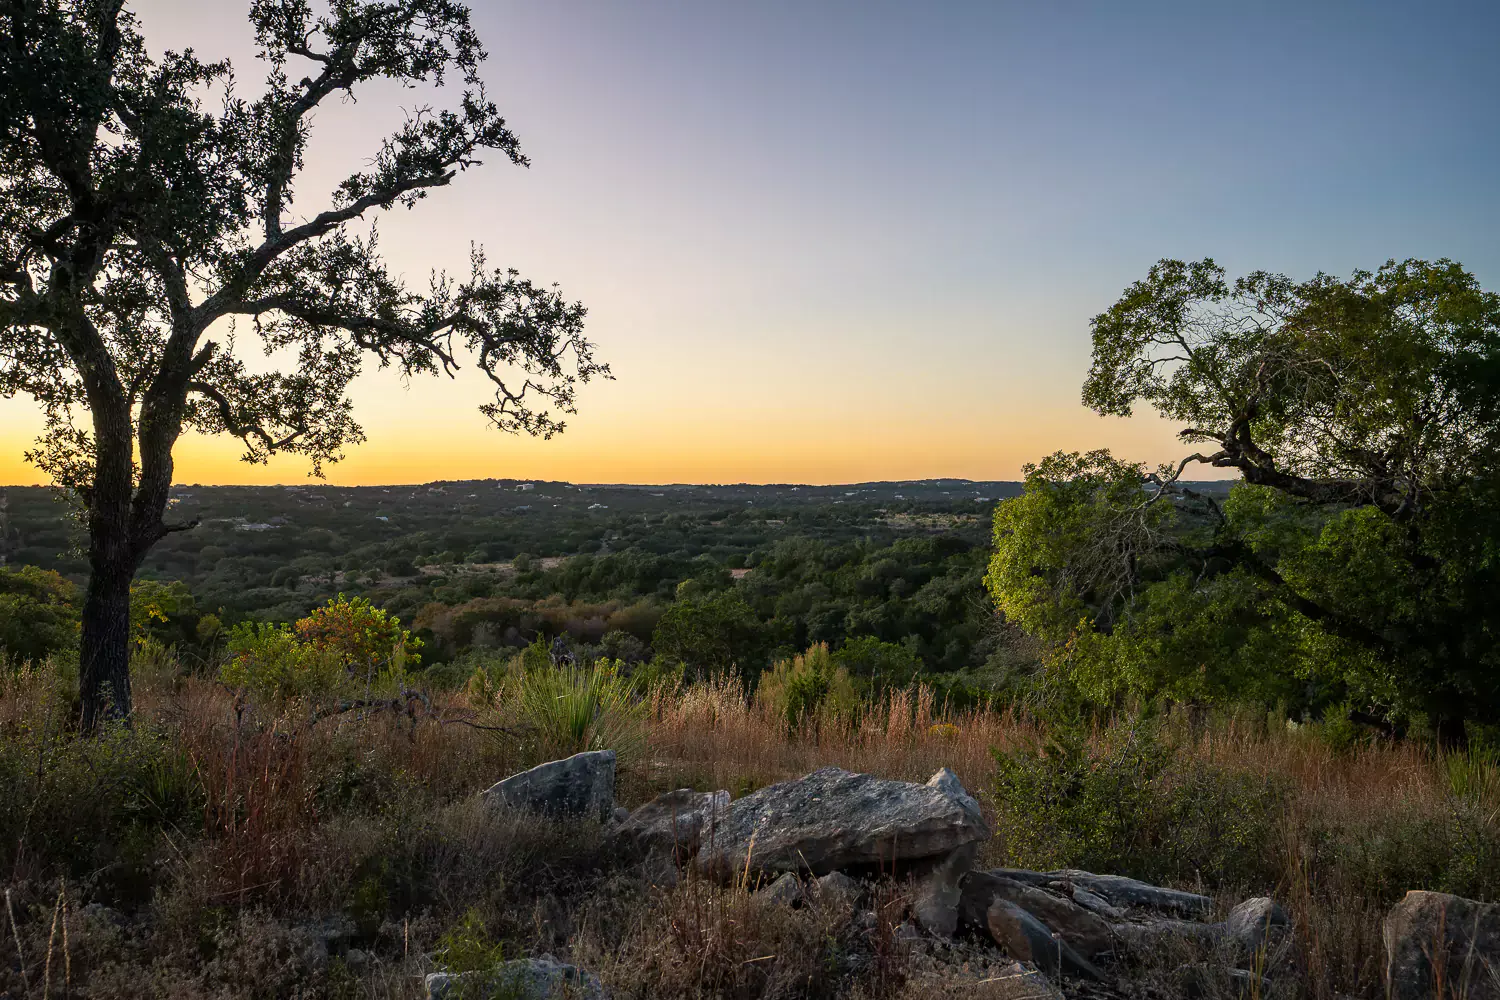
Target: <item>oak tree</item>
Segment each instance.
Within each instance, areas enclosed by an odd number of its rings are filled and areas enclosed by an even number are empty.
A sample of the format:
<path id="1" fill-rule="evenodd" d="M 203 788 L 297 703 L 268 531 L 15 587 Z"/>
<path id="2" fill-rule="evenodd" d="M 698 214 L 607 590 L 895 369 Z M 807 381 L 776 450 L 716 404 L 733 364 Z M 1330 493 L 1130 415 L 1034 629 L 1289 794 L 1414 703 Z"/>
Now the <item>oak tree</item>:
<path id="1" fill-rule="evenodd" d="M 1500 299 L 1455 262 L 1408 260 L 1340 279 L 1323 274 L 1302 282 L 1259 271 L 1231 282 L 1216 263 L 1163 260 L 1093 322 L 1093 358 L 1083 402 L 1102 414 L 1129 416 L 1141 404 L 1178 423 L 1187 454 L 1153 472 L 1103 453 L 1056 456 L 1029 470 L 1025 495 L 998 508 L 989 586 L 1003 612 L 1049 643 L 1055 660 L 1097 698 L 1128 692 L 1186 698 L 1259 695 L 1329 701 L 1346 697 L 1369 718 L 1391 726 L 1422 715 L 1445 741 L 1461 741 L 1467 721 L 1500 722 L 1500 462 Z M 1228 498 L 1183 483 L 1184 474 L 1199 466 L 1238 473 Z"/>
<path id="2" fill-rule="evenodd" d="M 82 723 L 87 728 L 130 711 L 128 588 L 149 548 L 169 533 L 191 527 L 167 520 L 175 444 L 187 430 L 238 437 L 253 463 L 280 452 L 306 456 L 317 474 L 363 436 L 351 412 L 349 385 L 367 361 L 409 376 L 451 373 L 469 359 L 493 383 L 494 397 L 481 411 L 500 430 L 548 436 L 562 429 L 580 383 L 609 374 L 583 335 L 584 308 L 470 251 L 467 273 L 411 285 L 383 261 L 373 223 L 379 212 L 413 205 L 489 155 L 528 163 L 479 77 L 484 53 L 465 6 L 453 0 L 334 0 L 319 14 L 304 0 L 252 0 L 248 20 L 268 73 L 254 95 L 239 95 L 229 63 L 204 61 L 190 49 L 153 57 L 125 0 L 0 0 L 0 393 L 35 398 L 47 416 L 46 431 L 29 457 L 78 500 L 87 529 L 89 569 L 81 629 Z M 365 166 L 322 197 L 299 189 L 316 111 L 382 80 L 428 89 L 457 80 L 459 96 L 449 107 L 419 106 L 371 150 Z M 245 347 L 259 348 L 271 363 L 246 364 Z"/>

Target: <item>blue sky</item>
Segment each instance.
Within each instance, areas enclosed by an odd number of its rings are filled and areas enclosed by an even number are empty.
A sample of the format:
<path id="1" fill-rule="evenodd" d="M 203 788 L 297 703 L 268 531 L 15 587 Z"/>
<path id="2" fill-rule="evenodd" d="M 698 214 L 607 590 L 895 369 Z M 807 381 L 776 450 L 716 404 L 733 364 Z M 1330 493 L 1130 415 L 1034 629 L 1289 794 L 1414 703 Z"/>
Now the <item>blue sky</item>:
<path id="1" fill-rule="evenodd" d="M 1171 428 L 1150 419 L 1103 420 L 1077 403 L 1088 361 L 1089 321 L 1158 258 L 1213 256 L 1235 273 L 1262 268 L 1299 276 L 1377 266 L 1389 257 L 1453 257 L 1500 289 L 1500 200 L 1494 181 L 1500 144 L 1500 6 L 1492 3 L 972 3 L 488 1 L 474 4 L 476 23 L 491 53 L 484 77 L 534 163 L 525 171 L 495 161 L 381 227 L 390 258 L 413 275 L 463 264 L 470 243 L 589 304 L 591 333 L 619 380 L 587 389 L 567 435 L 546 444 L 505 438 L 483 429 L 478 381 L 403 386 L 376 374 L 361 380 L 356 397 L 371 439 L 331 476 L 347 483 L 513 475 L 600 481 L 830 481 L 927 476 L 1016 477 L 1021 464 L 1055 450 L 1107 446 L 1153 463 L 1177 456 Z M 352 168 L 410 104 L 444 97 L 386 88 L 320 114 L 302 206 Z M 232 57 L 247 90 L 258 76 L 241 3 L 136 0 L 150 42 Z M 234 464 L 232 443 L 186 442 L 183 481 L 299 481 L 306 469 L 289 459 L 260 470 Z M 19 462 L 30 413 L 15 401 L 0 405 L 0 479 L 35 479 Z"/>

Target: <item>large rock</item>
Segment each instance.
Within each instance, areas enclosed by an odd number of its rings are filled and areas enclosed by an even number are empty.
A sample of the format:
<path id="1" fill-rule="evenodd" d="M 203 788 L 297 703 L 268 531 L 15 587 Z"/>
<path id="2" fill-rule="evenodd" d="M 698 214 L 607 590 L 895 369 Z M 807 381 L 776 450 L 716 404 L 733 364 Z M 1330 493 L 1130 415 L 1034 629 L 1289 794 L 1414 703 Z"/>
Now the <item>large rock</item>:
<path id="1" fill-rule="evenodd" d="M 1500 905 L 1487 904 L 1443 893 L 1412 890 L 1392 908 L 1384 923 L 1387 994 L 1392 1000 L 1424 1000 L 1438 996 L 1464 997 L 1468 1000 L 1497 1000 L 1500 996 Z"/>
<path id="2" fill-rule="evenodd" d="M 424 978 L 430 1000 L 545 1000 L 564 995 L 579 1000 L 607 1000 L 608 993 L 596 977 L 571 965 L 558 962 L 550 954 L 538 957 L 504 962 L 489 971 L 460 973 L 434 972 Z"/>
<path id="3" fill-rule="evenodd" d="M 1029 912 L 1083 955 L 1090 956 L 1112 951 L 1114 943 L 1109 923 L 1097 914 L 1073 901 L 1038 887 L 985 872 L 969 872 L 961 884 L 962 895 L 959 908 L 962 925 L 979 928 L 986 927 L 991 906 L 997 900 L 1006 900 Z"/>
<path id="4" fill-rule="evenodd" d="M 619 835 L 633 842 L 646 851 L 670 852 L 680 860 L 686 860 L 696 854 L 703 840 L 712 840 L 714 827 L 729 805 L 731 797 L 729 791 L 699 792 L 685 788 L 667 792 L 639 807 L 622 822 L 618 829 Z"/>
<path id="5" fill-rule="evenodd" d="M 547 763 L 504 779 L 481 794 L 492 803 L 561 817 L 585 817 L 604 822 L 613 816 L 616 755 L 612 750 L 581 752 L 566 759 Z"/>
<path id="6" fill-rule="evenodd" d="M 1097 980 L 1104 979 L 1103 974 L 1060 937 L 1025 909 L 1005 899 L 996 899 L 987 912 L 986 924 L 993 940 L 1014 960 L 1032 963 L 1049 976 L 1064 974 Z"/>
<path id="7" fill-rule="evenodd" d="M 978 843 L 970 843 L 953 851 L 932 869 L 917 885 L 911 908 L 912 916 L 924 930 L 940 938 L 951 938 L 959 926 L 959 909 L 962 896 L 961 881 L 973 868 L 977 855 Z"/>
<path id="8" fill-rule="evenodd" d="M 1255 897 L 1241 902 L 1232 909 L 1224 922 L 1225 936 L 1240 953 L 1240 957 L 1248 958 L 1263 950 L 1269 960 L 1290 934 L 1291 921 L 1283 908 L 1269 897 Z"/>
<path id="9" fill-rule="evenodd" d="M 1161 909 L 1200 918 L 1208 915 L 1212 909 L 1212 899 L 1203 895 L 1158 887 L 1128 877 L 1113 875 L 1098 875 L 1081 870 L 1067 869 L 1050 872 L 1040 872 L 1021 869 L 993 869 L 992 874 L 1028 884 L 1044 887 L 1060 882 L 1085 889 L 1117 907 Z"/>
<path id="10" fill-rule="evenodd" d="M 769 786 L 731 803 L 711 845 L 705 845 L 698 856 L 699 865 L 728 874 L 798 871 L 819 875 L 846 868 L 894 868 L 902 862 L 937 859 L 965 845 L 989 838 L 990 831 L 968 795 L 958 796 L 948 787 L 887 780 L 827 766 L 802 778 Z"/>

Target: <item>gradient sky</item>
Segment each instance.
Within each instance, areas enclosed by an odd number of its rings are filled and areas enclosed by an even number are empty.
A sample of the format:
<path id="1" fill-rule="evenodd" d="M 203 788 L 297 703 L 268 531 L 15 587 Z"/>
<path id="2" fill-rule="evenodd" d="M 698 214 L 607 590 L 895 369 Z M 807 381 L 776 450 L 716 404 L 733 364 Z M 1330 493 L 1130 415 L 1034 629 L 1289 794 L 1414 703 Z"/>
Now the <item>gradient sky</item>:
<path id="1" fill-rule="evenodd" d="M 544 443 L 489 431 L 474 407 L 486 397 L 479 379 L 413 383 L 371 373 L 356 383 L 356 403 L 370 440 L 329 473 L 335 483 L 417 482 L 441 478 L 527 477 L 596 481 L 843 481 L 929 477 L 1016 478 L 1023 463 L 1055 450 L 1110 446 L 1128 457 L 1161 462 L 1181 453 L 1162 422 L 1097 418 L 1077 402 L 1089 355 L 1089 321 L 1158 258 L 1214 256 L 1233 273 L 1262 268 L 1299 276 L 1377 266 L 1389 257 L 1453 257 L 1500 289 L 1500 58 L 1500 3 L 1072 3 L 659 0 L 474 0 L 476 23 L 491 54 L 484 77 L 534 164 L 528 171 L 495 160 L 381 227 L 391 262 L 422 281 L 429 268 L 464 268 L 470 239 L 533 279 L 556 282 L 590 307 L 589 332 L 619 380 L 587 386 L 566 434 Z M 316 210 L 312 193 L 350 172 L 419 95 L 386 87 L 320 112 L 299 211 Z M 233 58 L 245 92 L 259 77 L 241 0 L 134 0 L 153 48 L 194 46 L 202 56 Z M 179 482 L 299 482 L 307 472 L 300 459 L 244 466 L 232 438 L 179 444 Z M 39 474 L 19 458 L 39 426 L 30 403 L 0 400 L 0 482 L 37 482 Z"/>

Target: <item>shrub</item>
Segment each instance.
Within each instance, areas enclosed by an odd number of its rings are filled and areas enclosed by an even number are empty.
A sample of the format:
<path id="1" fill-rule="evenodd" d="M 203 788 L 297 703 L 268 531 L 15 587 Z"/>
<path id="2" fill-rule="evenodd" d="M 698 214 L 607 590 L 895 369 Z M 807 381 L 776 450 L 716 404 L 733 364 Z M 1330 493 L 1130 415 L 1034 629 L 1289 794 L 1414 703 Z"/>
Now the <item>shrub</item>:
<path id="1" fill-rule="evenodd" d="M 326 696 L 339 688 L 346 680 L 346 672 L 336 656 L 301 641 L 287 625 L 243 623 L 230 629 L 226 649 L 228 657 L 220 672 L 220 680 L 232 687 L 247 691 L 261 700 L 280 701 L 294 698 Z"/>
<path id="2" fill-rule="evenodd" d="M 28 566 L 13 571 L 0 565 L 0 658 L 8 658 L 19 664 L 40 662 L 54 653 L 73 648 L 78 642 L 79 618 L 76 588 L 57 573 Z"/>
<path id="3" fill-rule="evenodd" d="M 376 607 L 366 598 L 350 599 L 341 594 L 296 623 L 293 628 L 298 639 L 318 650 L 333 655 L 347 671 L 372 678 L 382 670 L 396 672 L 420 663 L 420 649 L 423 643 L 408 630 L 401 628 L 399 619 Z"/>
<path id="4" fill-rule="evenodd" d="M 763 674 L 756 691 L 756 700 L 794 731 L 809 721 L 817 722 L 826 718 L 852 722 L 857 717 L 861 701 L 847 670 L 833 661 L 826 644 L 818 644 L 789 661 L 779 661 Z"/>
<path id="5" fill-rule="evenodd" d="M 1215 882 L 1263 884 L 1276 878 L 1275 825 L 1284 804 L 1285 790 L 1249 772 L 1236 771 L 1177 751 L 1155 723 L 1138 721 L 1110 729 L 1096 742 L 1079 726 L 1056 725 L 1042 744 L 1010 753 L 995 752 L 997 771 L 995 798 L 1007 852 L 1012 864 L 1043 869 L 1070 867 L 1129 875 L 1149 880 L 1191 883 L 1206 877 Z"/>

